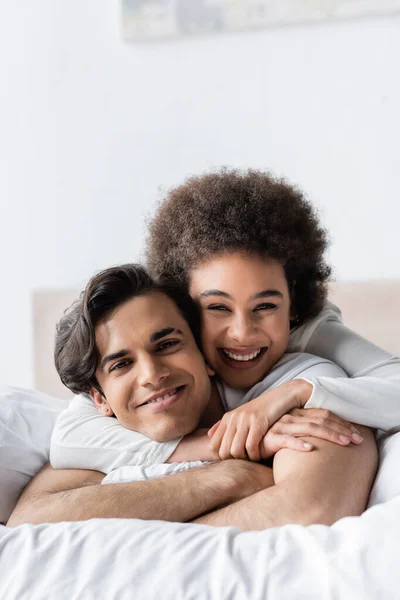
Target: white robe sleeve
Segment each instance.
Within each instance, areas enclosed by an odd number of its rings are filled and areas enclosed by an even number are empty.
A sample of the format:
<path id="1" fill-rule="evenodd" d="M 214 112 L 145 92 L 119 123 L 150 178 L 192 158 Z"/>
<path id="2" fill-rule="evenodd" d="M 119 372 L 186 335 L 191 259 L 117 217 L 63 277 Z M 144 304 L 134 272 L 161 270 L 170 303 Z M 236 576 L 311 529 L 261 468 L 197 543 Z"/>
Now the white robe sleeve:
<path id="1" fill-rule="evenodd" d="M 326 358 L 334 362 L 348 374 L 349 378 L 340 378 L 320 377 L 306 378 L 315 388 L 305 408 L 325 408 L 348 420 L 392 433 L 400 430 L 400 359 L 384 351 L 346 327 L 342 322 L 339 309 L 328 302 L 327 306 L 317 318 L 294 331 L 291 337 L 290 350 L 306 352 Z"/>
<path id="2" fill-rule="evenodd" d="M 106 417 L 98 413 L 92 401 L 86 397 L 81 395 L 74 397 L 68 408 L 59 415 L 51 438 L 50 461 L 53 467 L 59 469 L 87 469 L 96 470 L 107 474 L 117 468 L 124 466 L 148 466 L 165 462 L 172 455 L 182 438 L 162 443 L 158 443 L 139 433 L 125 428 L 113 417 Z"/>

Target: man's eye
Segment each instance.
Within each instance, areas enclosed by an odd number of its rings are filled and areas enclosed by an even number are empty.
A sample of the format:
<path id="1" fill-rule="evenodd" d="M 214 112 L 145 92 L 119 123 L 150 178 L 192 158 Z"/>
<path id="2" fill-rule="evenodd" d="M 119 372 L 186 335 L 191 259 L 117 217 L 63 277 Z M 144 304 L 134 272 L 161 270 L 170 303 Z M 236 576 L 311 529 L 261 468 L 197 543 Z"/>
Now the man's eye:
<path id="1" fill-rule="evenodd" d="M 213 311 L 221 311 L 221 312 L 225 311 L 229 311 L 229 310 L 226 306 L 217 304 L 214 304 L 209 306 L 208 305 L 207 309 Z"/>
<path id="2" fill-rule="evenodd" d="M 130 360 L 125 360 L 117 363 L 111 367 L 110 372 L 117 371 L 115 370 L 120 370 L 131 364 L 132 361 Z"/>
<path id="3" fill-rule="evenodd" d="M 180 343 L 178 340 L 169 340 L 160 344 L 157 348 L 157 350 L 165 350 L 175 346 Z"/>
<path id="4" fill-rule="evenodd" d="M 277 308 L 277 305 L 272 303 L 262 303 L 264 304 L 257 305 L 254 310 L 256 311 L 265 310 L 272 310 Z"/>

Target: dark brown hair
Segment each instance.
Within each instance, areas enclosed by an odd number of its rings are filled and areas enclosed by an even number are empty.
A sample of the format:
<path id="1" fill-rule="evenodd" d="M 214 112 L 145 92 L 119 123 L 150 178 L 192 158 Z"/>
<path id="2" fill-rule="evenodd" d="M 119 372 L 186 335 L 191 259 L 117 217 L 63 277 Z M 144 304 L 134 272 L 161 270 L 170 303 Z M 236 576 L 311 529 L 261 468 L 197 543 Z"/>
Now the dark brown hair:
<path id="1" fill-rule="evenodd" d="M 182 185 L 172 189 L 159 207 L 149 226 L 149 234 L 147 242 L 147 266 L 153 277 L 170 277 L 188 290 L 191 271 L 207 260 L 234 251 L 242 251 L 247 254 L 255 254 L 263 258 L 278 261 L 284 268 L 297 318 L 296 324 L 300 324 L 319 313 L 326 298 L 326 287 L 331 271 L 324 258 L 328 243 L 327 232 L 320 224 L 314 207 L 296 187 L 263 171 L 223 169 L 218 171 L 190 178 Z"/>
<path id="2" fill-rule="evenodd" d="M 134 297 L 142 296 L 152 291 L 159 291 L 165 294 L 175 302 L 180 313 L 189 325 L 198 345 L 200 344 L 200 327 L 198 310 L 191 297 L 174 283 L 166 281 L 155 282 L 140 264 L 126 264 L 104 270 L 93 277 L 79 297 L 64 314 L 56 328 L 56 332 L 54 356 L 56 368 L 62 382 L 74 393 L 88 393 L 93 386 L 101 392 L 95 373 L 98 365 L 99 355 L 96 345 L 95 332 L 96 325 L 116 308 Z"/>

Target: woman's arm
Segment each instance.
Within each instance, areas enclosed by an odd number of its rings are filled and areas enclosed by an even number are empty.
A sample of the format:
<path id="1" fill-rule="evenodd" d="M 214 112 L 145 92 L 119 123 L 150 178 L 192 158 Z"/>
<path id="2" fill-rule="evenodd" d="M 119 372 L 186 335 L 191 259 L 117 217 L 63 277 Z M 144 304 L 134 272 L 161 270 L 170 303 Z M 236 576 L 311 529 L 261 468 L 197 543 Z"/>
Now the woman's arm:
<path id="1" fill-rule="evenodd" d="M 51 440 L 50 460 L 53 467 L 57 469 L 80 469 L 97 471 L 107 474 L 115 469 L 125 466 L 139 466 L 146 467 L 157 464 L 192 461 L 209 461 L 218 460 L 219 456 L 212 448 L 207 433 L 209 429 L 199 429 L 185 437 L 162 443 L 156 442 L 141 434 L 123 427 L 116 418 L 108 417 L 99 414 L 91 399 L 81 396 L 76 396 L 68 409 L 61 413 L 56 423 Z M 302 426 L 296 429 L 296 435 L 310 435 L 314 423 L 318 424 L 319 428 L 313 428 L 315 437 L 322 437 L 338 443 L 338 434 L 332 428 L 332 424 L 327 421 L 323 422 L 314 414 L 307 426 L 306 419 L 298 419 Z M 299 406 L 296 395 L 297 391 L 293 395 L 289 393 L 279 397 L 273 413 L 278 413 L 275 420 L 295 406 Z M 293 423 L 284 425 L 280 436 L 275 437 L 274 448 L 286 447 L 292 442 L 297 442 L 296 437 L 292 437 Z M 303 387 L 312 389 L 310 385 L 302 382 Z"/>
<path id="2" fill-rule="evenodd" d="M 384 351 L 343 325 L 334 307 L 330 305 L 317 319 L 294 333 L 291 345 L 291 350 L 299 349 L 328 359 L 336 363 L 348 374 L 349 378 L 313 377 L 305 379 L 313 385 L 314 389 L 305 408 L 325 408 L 350 421 L 391 432 L 400 431 L 400 359 Z"/>

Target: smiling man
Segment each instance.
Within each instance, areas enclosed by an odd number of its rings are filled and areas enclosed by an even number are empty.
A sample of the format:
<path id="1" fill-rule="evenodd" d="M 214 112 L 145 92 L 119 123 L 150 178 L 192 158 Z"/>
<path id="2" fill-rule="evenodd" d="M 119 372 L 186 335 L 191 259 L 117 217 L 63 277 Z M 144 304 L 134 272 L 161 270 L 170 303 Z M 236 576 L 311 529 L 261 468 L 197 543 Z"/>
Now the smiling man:
<path id="1" fill-rule="evenodd" d="M 141 433 L 158 442 L 163 442 L 188 435 L 197 428 L 211 398 L 214 409 L 218 409 L 219 400 L 217 394 L 211 395 L 210 369 L 206 365 L 185 318 L 179 313 L 173 300 L 160 291 L 152 290 L 145 295 L 132 298 L 104 317 L 96 326 L 96 345 L 99 357 L 99 365 L 95 371 L 96 382 L 88 391 L 101 413 L 107 416 L 114 415 L 123 426 Z M 223 414 L 222 404 L 219 413 Z"/>

